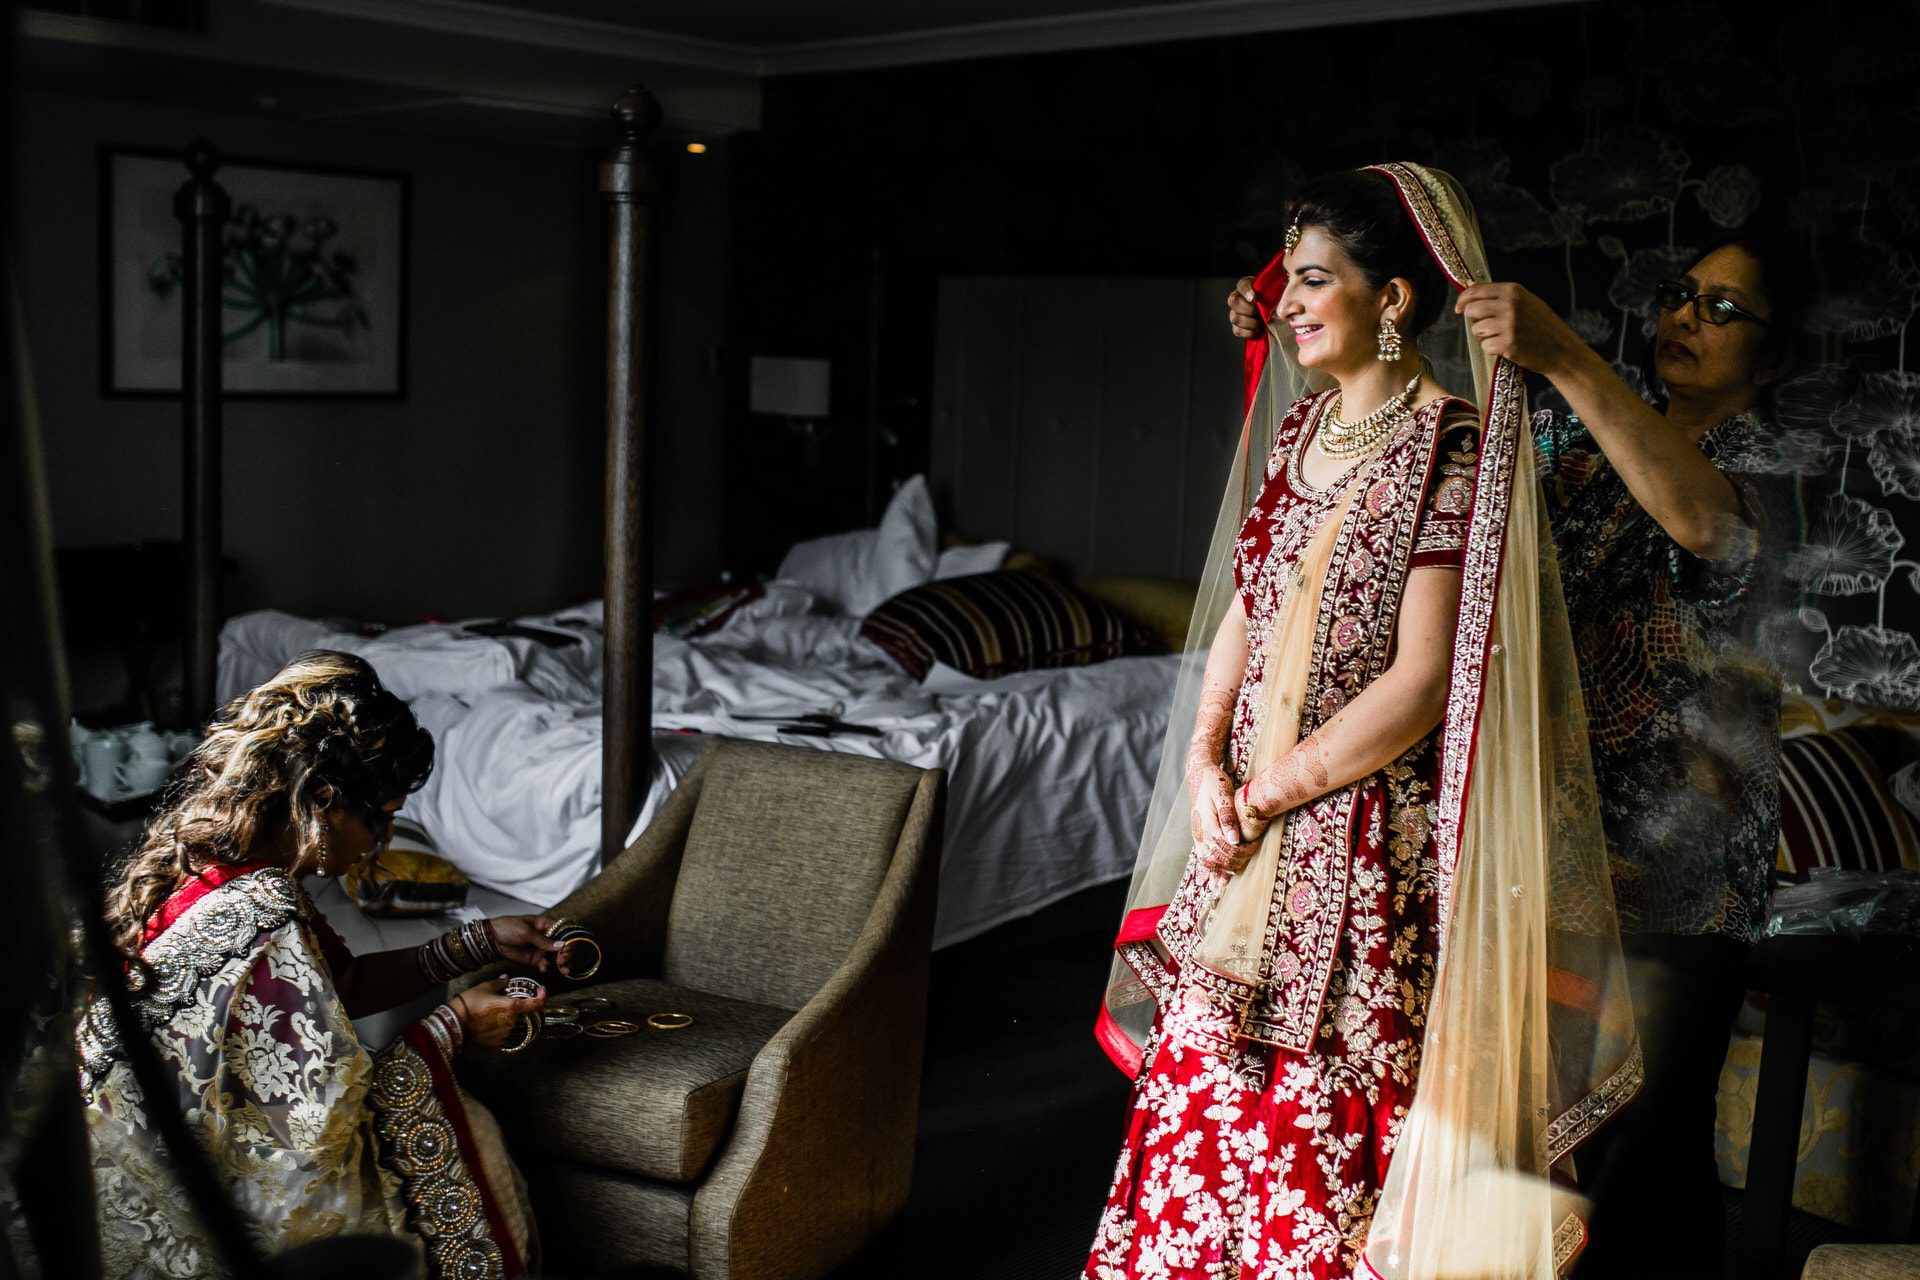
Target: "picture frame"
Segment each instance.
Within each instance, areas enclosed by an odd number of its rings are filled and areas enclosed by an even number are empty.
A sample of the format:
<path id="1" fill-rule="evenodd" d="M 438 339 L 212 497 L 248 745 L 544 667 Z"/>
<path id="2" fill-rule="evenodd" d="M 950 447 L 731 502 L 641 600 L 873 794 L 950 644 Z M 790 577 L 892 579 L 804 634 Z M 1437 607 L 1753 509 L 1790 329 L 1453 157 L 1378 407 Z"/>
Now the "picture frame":
<path id="1" fill-rule="evenodd" d="M 231 158 L 213 176 L 229 195 L 233 209 L 223 235 L 225 355 L 222 364 L 223 390 L 228 397 L 398 398 L 405 397 L 409 181 L 406 174 Z M 181 224 L 172 211 L 174 194 L 191 177 L 179 153 L 108 146 L 101 150 L 101 390 L 108 396 L 177 396 L 181 377 Z"/>

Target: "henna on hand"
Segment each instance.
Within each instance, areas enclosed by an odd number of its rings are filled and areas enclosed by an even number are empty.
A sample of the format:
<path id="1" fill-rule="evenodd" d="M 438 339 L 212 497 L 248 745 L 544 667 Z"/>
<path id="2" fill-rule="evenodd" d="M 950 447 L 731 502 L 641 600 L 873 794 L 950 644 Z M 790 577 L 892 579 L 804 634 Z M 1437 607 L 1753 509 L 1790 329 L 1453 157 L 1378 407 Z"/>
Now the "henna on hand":
<path id="1" fill-rule="evenodd" d="M 1230 732 L 1234 701 L 1233 691 L 1211 685 L 1202 691 L 1187 755 L 1185 776 L 1191 792 L 1198 793 L 1197 781 L 1206 770 L 1220 770 Z"/>
<path id="2" fill-rule="evenodd" d="M 1247 817 L 1255 821 L 1266 822 L 1328 791 L 1330 776 L 1317 735 L 1310 735 L 1279 761 L 1255 777 L 1247 787 Z"/>

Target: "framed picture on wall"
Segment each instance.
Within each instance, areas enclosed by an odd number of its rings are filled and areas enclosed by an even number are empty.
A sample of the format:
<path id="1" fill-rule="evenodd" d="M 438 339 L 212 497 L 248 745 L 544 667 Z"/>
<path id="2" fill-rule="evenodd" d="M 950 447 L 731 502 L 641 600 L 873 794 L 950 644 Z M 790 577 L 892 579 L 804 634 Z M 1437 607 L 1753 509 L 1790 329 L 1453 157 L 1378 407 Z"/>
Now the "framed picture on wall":
<path id="1" fill-rule="evenodd" d="M 231 198 L 232 211 L 223 234 L 223 384 L 229 395 L 399 397 L 405 390 L 405 302 L 408 184 L 404 174 L 296 166 L 235 159 L 224 162 L 214 176 Z M 101 154 L 103 388 L 107 394 L 178 394 L 181 374 L 182 294 L 182 225 L 173 214 L 173 195 L 190 176 L 179 154 L 105 147 Z"/>

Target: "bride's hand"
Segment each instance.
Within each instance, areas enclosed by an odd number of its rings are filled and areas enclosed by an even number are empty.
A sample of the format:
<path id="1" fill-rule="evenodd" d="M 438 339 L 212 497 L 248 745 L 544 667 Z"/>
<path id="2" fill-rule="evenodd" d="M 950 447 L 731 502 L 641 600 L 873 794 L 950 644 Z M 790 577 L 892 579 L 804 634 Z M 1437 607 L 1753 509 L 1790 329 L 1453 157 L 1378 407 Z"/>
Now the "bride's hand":
<path id="1" fill-rule="evenodd" d="M 1204 866 L 1218 874 L 1234 869 L 1242 861 L 1241 846 L 1246 842 L 1236 815 L 1232 782 L 1225 772 L 1217 767 L 1200 771 L 1189 781 L 1192 798 L 1191 823 L 1195 844 Z"/>
<path id="2" fill-rule="evenodd" d="M 1235 336 L 1244 339 L 1251 339 L 1264 332 L 1265 325 L 1254 300 L 1254 278 L 1242 277 L 1237 281 L 1227 299 L 1230 327 Z"/>

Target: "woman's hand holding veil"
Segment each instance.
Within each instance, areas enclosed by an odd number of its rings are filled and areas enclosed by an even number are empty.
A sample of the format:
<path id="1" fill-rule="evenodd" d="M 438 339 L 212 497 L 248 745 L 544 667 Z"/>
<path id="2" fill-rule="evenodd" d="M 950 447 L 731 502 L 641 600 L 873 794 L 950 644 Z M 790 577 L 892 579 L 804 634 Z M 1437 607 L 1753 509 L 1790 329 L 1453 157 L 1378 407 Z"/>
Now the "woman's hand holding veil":
<path id="1" fill-rule="evenodd" d="M 1254 278 L 1246 275 L 1237 281 L 1227 299 L 1229 314 L 1229 325 L 1235 336 L 1245 339 L 1252 339 L 1264 331 L 1265 324 L 1254 301 Z"/>

